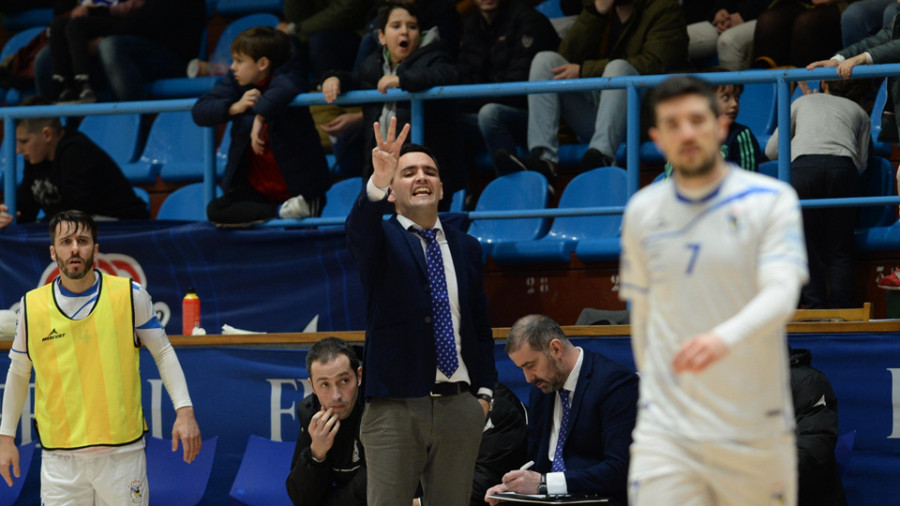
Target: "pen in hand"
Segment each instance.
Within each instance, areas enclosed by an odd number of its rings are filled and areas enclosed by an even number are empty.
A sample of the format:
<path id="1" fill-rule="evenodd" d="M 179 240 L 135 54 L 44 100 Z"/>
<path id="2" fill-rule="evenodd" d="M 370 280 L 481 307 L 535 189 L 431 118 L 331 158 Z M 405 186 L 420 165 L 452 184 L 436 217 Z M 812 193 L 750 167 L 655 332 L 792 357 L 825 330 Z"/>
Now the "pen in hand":
<path id="1" fill-rule="evenodd" d="M 531 468 L 534 464 L 536 462 L 532 461 L 530 461 L 528 462 L 522 466 L 521 466 L 519 470 L 527 470 Z"/>

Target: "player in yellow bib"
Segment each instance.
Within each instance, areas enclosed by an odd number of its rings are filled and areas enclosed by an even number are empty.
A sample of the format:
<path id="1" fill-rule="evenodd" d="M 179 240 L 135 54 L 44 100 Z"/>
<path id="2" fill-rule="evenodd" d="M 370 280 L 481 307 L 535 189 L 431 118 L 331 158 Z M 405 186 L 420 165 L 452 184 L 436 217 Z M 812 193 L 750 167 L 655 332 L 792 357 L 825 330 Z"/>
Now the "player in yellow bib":
<path id="1" fill-rule="evenodd" d="M 98 250 L 96 225 L 90 216 L 75 210 L 55 215 L 50 223 L 51 257 L 59 265 L 60 275 L 54 282 L 28 292 L 22 300 L 3 400 L 3 415 L 0 421 L 0 475 L 11 485 L 10 465 L 16 478 L 20 476 L 18 452 L 13 440 L 29 386 L 31 367 L 35 370 L 35 422 L 42 447 L 41 496 L 43 505 L 67 504 L 94 505 L 149 504 L 143 436 L 147 429 L 141 405 L 141 382 L 139 368 L 139 348 L 142 343 L 153 355 L 177 413 L 172 432 L 173 452 L 181 440 L 186 462 L 192 461 L 200 450 L 201 438 L 181 366 L 155 313 L 148 293 L 132 280 L 100 273 L 93 270 L 93 259 Z"/>

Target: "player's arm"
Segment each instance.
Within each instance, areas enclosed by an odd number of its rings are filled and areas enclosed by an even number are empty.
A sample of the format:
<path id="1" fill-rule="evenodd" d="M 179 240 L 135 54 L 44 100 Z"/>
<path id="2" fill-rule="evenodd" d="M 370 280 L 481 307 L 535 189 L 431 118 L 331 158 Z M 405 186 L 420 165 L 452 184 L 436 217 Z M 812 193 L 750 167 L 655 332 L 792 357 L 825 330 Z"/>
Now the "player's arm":
<path id="1" fill-rule="evenodd" d="M 673 364 L 676 372 L 692 371 L 699 372 L 728 354 L 731 349 L 749 339 L 776 335 L 778 329 L 784 325 L 795 310 L 802 285 L 808 278 L 808 274 L 800 208 L 794 189 L 788 188 L 781 192 L 769 213 L 763 232 L 758 258 L 757 281 L 758 291 L 755 297 L 739 312 L 707 333 L 698 335 L 684 344 L 676 355 Z"/>
<path id="2" fill-rule="evenodd" d="M 172 450 L 177 451 L 179 440 L 183 446 L 185 462 L 192 462 L 201 449 L 201 437 L 183 371 L 174 350 L 152 308 L 152 302 L 148 293 L 140 285 L 134 284 L 135 330 L 139 340 L 150 351 L 158 368 L 160 375 L 176 411 L 176 418 L 172 430 Z M 143 320 L 144 324 L 137 324 Z"/>
<path id="3" fill-rule="evenodd" d="M 20 310 L 17 320 L 16 333 L 13 345 L 10 351 L 10 365 L 7 375 L 2 404 L 2 418 L 0 418 L 0 474 L 10 487 L 13 483 L 13 477 L 20 478 L 19 453 L 14 441 L 17 425 L 27 397 L 29 387 L 32 364 L 25 351 L 25 339 L 24 310 Z M 24 309 L 24 298 L 19 307 Z M 12 475 L 9 473 L 12 466 Z"/>

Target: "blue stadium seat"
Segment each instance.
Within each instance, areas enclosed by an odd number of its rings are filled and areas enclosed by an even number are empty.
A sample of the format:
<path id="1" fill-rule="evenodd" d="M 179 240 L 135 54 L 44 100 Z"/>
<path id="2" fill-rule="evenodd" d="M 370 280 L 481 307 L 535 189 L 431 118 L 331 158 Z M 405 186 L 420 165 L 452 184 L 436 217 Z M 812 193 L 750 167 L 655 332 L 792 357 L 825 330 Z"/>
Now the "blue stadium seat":
<path id="1" fill-rule="evenodd" d="M 475 211 L 495 211 L 541 209 L 546 208 L 548 195 L 547 182 L 544 176 L 536 172 L 522 171 L 496 178 L 487 185 L 478 200 Z M 468 233 L 478 239 L 482 246 L 485 257 L 491 253 L 492 247 L 498 243 L 510 241 L 524 241 L 538 239 L 547 232 L 549 219 L 545 218 L 524 218 L 522 219 L 504 219 L 476 220 L 470 226 Z"/>
<path id="2" fill-rule="evenodd" d="M 195 124 L 189 111 L 177 111 L 173 112 L 163 112 L 158 115 L 152 126 L 141 158 L 136 162 L 122 165 L 123 172 L 134 183 L 153 183 L 158 175 L 168 182 L 190 182 L 203 180 L 203 165 L 204 161 L 203 142 L 204 128 Z M 217 172 L 217 177 L 221 177 L 221 172 Z"/>
<path id="3" fill-rule="evenodd" d="M 100 146 L 120 165 L 133 162 L 139 154 L 140 141 L 141 115 L 136 113 L 128 114 L 96 115 L 85 117 L 78 129 L 93 140 L 96 144 Z"/>
<path id="4" fill-rule="evenodd" d="M 0 506 L 11 506 L 16 504 L 26 480 L 33 459 L 36 442 L 32 442 L 18 447 L 19 453 L 20 478 L 13 477 L 13 487 L 8 487 L 4 482 L 0 488 Z"/>
<path id="5" fill-rule="evenodd" d="M 203 221 L 207 220 L 206 209 L 206 205 L 203 194 L 204 188 L 204 183 L 193 183 L 180 188 L 171 193 L 162 203 L 158 211 L 156 218 L 158 220 L 170 220 Z M 222 191 L 217 185 L 216 190 L 216 197 L 222 196 Z"/>
<path id="6" fill-rule="evenodd" d="M 771 160 L 758 164 L 758 171 L 759 173 L 778 179 L 778 160 Z"/>
<path id="7" fill-rule="evenodd" d="M 877 140 L 882 128 L 882 113 L 887 100 L 887 78 L 882 83 L 876 96 L 870 117 L 871 132 L 874 150 L 872 153 L 879 156 L 890 157 L 892 143 L 880 142 Z"/>
<path id="8" fill-rule="evenodd" d="M 224 17 L 236 16 L 257 13 L 264 13 L 283 14 L 283 0 L 218 0 L 216 8 L 218 13 Z"/>
<path id="9" fill-rule="evenodd" d="M 209 56 L 208 62 L 230 65 L 232 61 L 231 52 L 231 45 L 235 37 L 241 32 L 251 27 L 258 26 L 266 26 L 275 27 L 280 20 L 272 14 L 260 13 L 242 17 L 230 23 L 221 34 L 214 50 Z M 151 95 L 156 98 L 175 98 L 200 96 L 214 87 L 223 78 L 219 76 L 205 76 L 207 77 L 161 79 L 154 82 L 150 91 Z M 258 9 L 251 12 L 257 12 L 265 9 Z M 219 0 L 220 7 L 224 0 Z"/>
<path id="10" fill-rule="evenodd" d="M 580 217 L 556 217 L 546 236 L 537 240 L 502 242 L 493 247 L 491 254 L 498 263 L 524 263 L 543 262 L 568 263 L 575 248 L 585 242 L 589 254 L 603 248 L 612 248 L 618 253 L 618 240 L 621 223 L 621 215 L 604 215 Z M 624 205 L 628 198 L 625 170 L 617 167 L 601 167 L 578 175 L 567 185 L 559 201 L 559 209 L 572 208 L 618 206 Z"/>
<path id="11" fill-rule="evenodd" d="M 3 182 L 7 164 L 5 155 L 7 143 L 15 143 L 14 139 L 10 139 L 4 138 L 0 147 L 0 185 Z M 17 186 L 21 184 L 24 176 L 24 166 L 25 162 L 22 155 L 16 154 L 16 184 Z"/>
<path id="12" fill-rule="evenodd" d="M 737 122 L 748 127 L 757 139 L 761 147 L 764 147 L 771 136 L 777 124 L 776 99 L 776 88 L 774 83 L 754 83 L 745 85 L 741 98 L 740 111 L 737 118 Z"/>
<path id="13" fill-rule="evenodd" d="M 13 32 L 17 32 L 37 27 L 45 27 L 50 24 L 53 18 L 53 8 L 37 8 L 14 13 L 4 13 L 2 20 L 3 27 L 7 30 Z"/>
<path id="14" fill-rule="evenodd" d="M 868 197 L 873 196 L 895 196 L 895 171 L 891 162 L 883 157 L 875 156 L 870 159 L 868 167 L 860 176 L 859 183 L 859 196 Z M 871 206 L 861 207 L 858 215 L 856 228 L 866 228 L 888 226 L 895 220 L 895 206 L 886 205 L 884 206 Z"/>
<path id="15" fill-rule="evenodd" d="M 230 497 L 239 503 L 251 506 L 291 506 L 292 502 L 287 494 L 285 483 L 291 467 L 291 461 L 296 443 L 273 441 L 250 434 L 246 449 L 232 487 L 230 491 Z"/>
<path id="16" fill-rule="evenodd" d="M 0 51 L 0 62 L 1 62 L 29 43 L 33 39 L 44 30 L 49 21 L 43 25 L 25 29 L 14 35 L 9 39 Z M 9 90 L 5 89 L 0 89 L 0 101 L 7 100 L 7 96 L 12 102 L 7 105 L 16 105 L 21 102 L 23 95 L 21 91 L 13 89 Z M 4 17 L 4 26 L 8 19 Z"/>
<path id="17" fill-rule="evenodd" d="M 852 450 L 855 442 L 856 429 L 838 436 L 835 448 L 835 454 L 839 475 L 842 477 L 848 465 L 852 455 Z"/>
<path id="18" fill-rule="evenodd" d="M 146 443 L 147 480 L 152 490 L 150 494 L 150 506 L 194 506 L 202 501 L 211 473 L 216 451 L 217 436 L 203 441 L 201 451 L 192 463 L 184 463 L 182 446 L 174 453 L 171 448 L 171 441 L 147 436 Z"/>
<path id="19" fill-rule="evenodd" d="M 466 189 L 461 189 L 456 192 L 452 195 L 452 199 L 450 207 L 450 212 L 465 212 Z"/>
<path id="20" fill-rule="evenodd" d="M 354 177 L 343 180 L 332 185 L 326 194 L 326 204 L 322 211 L 320 217 L 325 218 L 346 217 L 362 190 L 364 182 L 362 177 Z"/>
<path id="21" fill-rule="evenodd" d="M 562 10 L 560 0 L 546 0 L 535 6 L 535 9 L 543 14 L 550 19 L 564 17 L 565 15 Z"/>

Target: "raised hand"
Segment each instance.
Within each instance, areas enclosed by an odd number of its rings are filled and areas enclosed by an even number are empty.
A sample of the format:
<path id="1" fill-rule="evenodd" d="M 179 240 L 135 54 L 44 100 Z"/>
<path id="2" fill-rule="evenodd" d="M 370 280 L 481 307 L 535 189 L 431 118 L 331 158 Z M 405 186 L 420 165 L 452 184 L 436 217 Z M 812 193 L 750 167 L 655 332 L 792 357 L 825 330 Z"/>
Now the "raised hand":
<path id="1" fill-rule="evenodd" d="M 261 95 L 261 93 L 259 89 L 254 88 L 249 90 L 244 93 L 241 99 L 231 105 L 229 109 L 229 115 L 235 115 L 241 114 L 256 105 Z"/>
<path id="2" fill-rule="evenodd" d="M 397 169 L 400 150 L 406 139 L 410 129 L 410 125 L 406 124 L 401 131 L 399 135 L 396 135 L 396 117 L 392 117 L 390 121 L 389 127 L 386 138 L 382 138 L 380 123 L 376 122 L 373 125 L 376 142 L 376 146 L 372 152 L 372 163 L 374 171 L 373 176 L 373 182 L 377 188 L 384 188 L 390 185 L 394 174 Z"/>
<path id="3" fill-rule="evenodd" d="M 317 460 L 322 461 L 326 458 L 328 451 L 332 448 L 335 437 L 340 428 L 340 420 L 338 415 L 330 408 L 326 410 L 322 410 L 314 414 L 309 424 L 308 431 L 311 438 L 310 453 Z"/>

